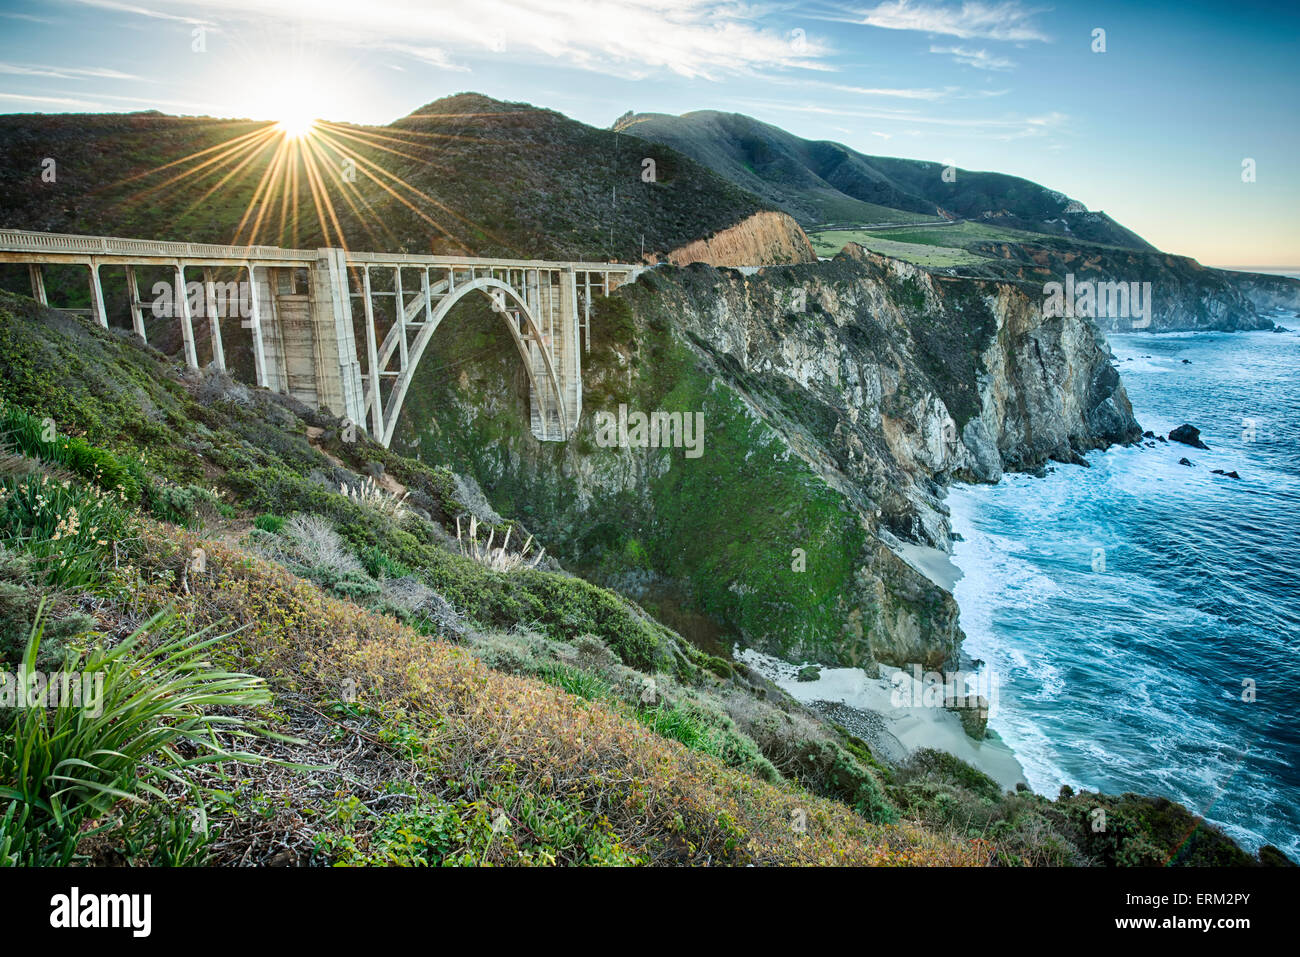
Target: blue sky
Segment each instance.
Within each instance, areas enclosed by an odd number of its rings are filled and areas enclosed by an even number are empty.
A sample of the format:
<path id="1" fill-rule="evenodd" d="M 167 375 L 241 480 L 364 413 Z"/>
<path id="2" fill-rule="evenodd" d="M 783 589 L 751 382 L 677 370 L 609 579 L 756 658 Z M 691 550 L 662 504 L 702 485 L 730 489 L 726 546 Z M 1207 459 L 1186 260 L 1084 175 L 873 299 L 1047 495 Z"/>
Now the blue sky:
<path id="1" fill-rule="evenodd" d="M 556 109 L 585 122 L 604 127 L 628 110 L 672 113 L 712 108 L 746 113 L 806 137 L 837 140 L 866 153 L 920 158 L 1025 176 L 1110 214 L 1163 249 L 1222 265 L 1300 265 L 1300 10 L 1295 3 L 1037 3 L 1014 0 L 773 3 L 718 0 L 75 0 L 0 1 L 0 112 L 103 112 L 156 108 L 165 112 L 278 119 L 296 110 L 335 120 L 384 124 L 448 93 L 470 90 Z M 1242 163 L 1254 160 L 1255 183 L 1242 182 Z M 1095 29 L 1105 30 L 1105 53 L 1093 51 Z"/>

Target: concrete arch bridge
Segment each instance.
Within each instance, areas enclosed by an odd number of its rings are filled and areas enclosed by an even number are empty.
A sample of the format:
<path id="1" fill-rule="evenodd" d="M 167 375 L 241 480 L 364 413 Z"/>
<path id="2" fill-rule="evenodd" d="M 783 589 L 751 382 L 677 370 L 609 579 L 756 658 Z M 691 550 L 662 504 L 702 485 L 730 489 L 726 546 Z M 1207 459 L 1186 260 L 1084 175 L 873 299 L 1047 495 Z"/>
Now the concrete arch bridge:
<path id="1" fill-rule="evenodd" d="M 146 337 L 145 312 L 179 322 L 186 364 L 198 369 L 200 348 L 206 361 L 226 371 L 226 346 L 233 330 L 250 341 L 256 383 L 353 421 L 386 447 L 391 443 L 402 406 L 435 331 L 460 300 L 484 295 L 506 325 L 522 359 L 529 383 L 531 431 L 541 441 L 564 441 L 575 432 L 582 412 L 582 353 L 589 351 L 592 299 L 636 278 L 643 267 L 630 264 L 497 259 L 360 252 L 334 248 L 302 250 L 268 246 L 231 246 L 5 230 L 0 230 L 0 263 L 27 264 L 34 298 L 49 306 L 44 272 L 51 266 L 85 267 L 90 297 L 89 313 L 104 327 L 110 325 L 103 278 L 120 268 L 133 330 Z M 196 342 L 194 319 L 207 319 L 207 343 Z M 141 297 L 140 276 L 162 278 L 150 287 L 150 299 Z"/>

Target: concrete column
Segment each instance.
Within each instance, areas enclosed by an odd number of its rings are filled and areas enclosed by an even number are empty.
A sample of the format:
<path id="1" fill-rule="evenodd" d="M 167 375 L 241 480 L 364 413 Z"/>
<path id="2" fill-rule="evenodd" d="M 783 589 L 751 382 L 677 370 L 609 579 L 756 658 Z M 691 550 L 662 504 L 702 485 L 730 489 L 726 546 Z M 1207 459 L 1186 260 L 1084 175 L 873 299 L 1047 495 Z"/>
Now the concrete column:
<path id="1" fill-rule="evenodd" d="M 267 387 L 281 393 L 289 393 L 286 349 L 277 300 L 279 290 L 281 267 L 260 267 L 261 276 L 255 279 L 255 289 L 259 309 L 258 324 L 261 331 L 262 347 L 264 352 Z"/>
<path id="2" fill-rule="evenodd" d="M 107 328 L 108 324 L 105 307 L 103 293 L 98 270 L 100 265 L 93 257 L 90 263 L 90 275 L 89 280 L 90 286 L 91 314 L 102 327 Z"/>
<path id="3" fill-rule="evenodd" d="M 591 275 L 589 271 L 584 271 L 585 285 L 583 300 L 583 331 L 584 351 L 589 352 L 591 345 L 590 318 L 591 306 Z"/>
<path id="4" fill-rule="evenodd" d="M 127 290 L 130 306 L 133 330 L 142 340 L 147 342 L 146 331 L 144 321 L 142 303 L 140 298 L 137 278 L 134 266 L 126 265 Z"/>
<path id="5" fill-rule="evenodd" d="M 400 369 L 405 370 L 408 363 L 408 343 L 405 318 L 406 308 L 400 266 L 394 268 L 394 288 L 397 307 L 395 315 L 398 326 L 399 344 Z"/>
<path id="6" fill-rule="evenodd" d="M 364 266 L 362 291 L 365 315 L 365 327 L 367 351 L 367 365 L 370 393 L 370 407 L 372 427 L 372 436 L 382 442 L 384 434 L 384 423 L 376 340 L 377 339 L 373 309 L 369 265 Z"/>
<path id="7" fill-rule="evenodd" d="M 44 306 L 48 306 L 48 300 L 43 277 L 43 267 L 39 264 L 29 264 L 29 275 L 31 283 L 33 296 L 35 301 Z"/>
<path id="8" fill-rule="evenodd" d="M 254 272 L 254 266 L 250 263 L 245 265 L 249 286 L 249 315 L 242 325 L 251 331 L 256 380 L 258 387 L 271 388 L 268 378 L 266 357 L 261 316 L 259 285 Z"/>
<path id="9" fill-rule="evenodd" d="M 175 303 L 179 307 L 184 345 L 184 353 L 187 366 L 191 369 L 198 369 L 198 364 L 193 326 L 184 274 L 184 264 L 178 261 L 175 268 Z"/>
<path id="10" fill-rule="evenodd" d="M 346 254 L 343 249 L 321 248 L 311 273 L 311 313 L 314 339 L 317 345 L 316 359 L 317 363 L 316 380 L 319 405 L 359 425 L 365 425 L 365 400 L 361 367 L 357 354 L 347 276 Z"/>
<path id="11" fill-rule="evenodd" d="M 565 375 L 567 382 L 566 406 L 569 418 L 566 432 L 570 435 L 577 429 L 582 410 L 583 391 L 579 320 L 577 305 L 578 298 L 576 273 L 571 266 L 562 275 L 562 298 L 561 318 L 565 341 Z"/>
<path id="12" fill-rule="evenodd" d="M 217 306 L 214 285 L 214 270 L 208 266 L 203 269 L 204 277 L 204 307 L 208 318 L 213 361 L 220 370 L 225 371 L 226 367 L 220 327 L 220 319 Z"/>

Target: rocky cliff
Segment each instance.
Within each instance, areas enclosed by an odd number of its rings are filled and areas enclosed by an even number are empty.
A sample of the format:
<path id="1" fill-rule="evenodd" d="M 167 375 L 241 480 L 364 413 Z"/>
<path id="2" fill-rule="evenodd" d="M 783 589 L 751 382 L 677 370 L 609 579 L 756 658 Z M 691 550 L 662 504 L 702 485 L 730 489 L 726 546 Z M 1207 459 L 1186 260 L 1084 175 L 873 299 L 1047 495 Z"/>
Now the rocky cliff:
<path id="1" fill-rule="evenodd" d="M 695 241 L 675 249 L 665 257 L 665 261 L 679 266 L 697 262 L 718 266 L 750 266 L 812 262 L 818 259 L 811 243 L 801 227 L 786 213 L 764 211 L 752 215 L 741 222 L 708 238 Z"/>
<path id="2" fill-rule="evenodd" d="M 400 425 L 397 446 L 415 452 L 426 433 L 442 461 L 477 478 L 497 506 L 519 515 L 565 549 L 565 564 L 622 589 L 687 636 L 727 649 L 736 640 L 798 661 L 943 665 L 957 662 L 961 637 L 955 604 L 945 588 L 903 557 L 918 545 L 945 547 L 949 536 L 941 490 L 952 479 L 995 480 L 1005 469 L 1033 469 L 1049 459 L 1075 462 L 1082 451 L 1135 438 L 1139 431 L 1122 387 L 1089 320 L 1043 317 L 1039 302 L 1011 284 L 943 277 L 851 247 L 833 261 L 767 268 L 752 276 L 702 265 L 655 268 L 602 304 L 593 321 L 596 339 L 585 361 L 586 406 L 579 434 L 567 445 L 538 444 L 527 434 L 523 385 L 504 333 L 484 324 L 478 336 L 449 337 L 437 346 L 447 359 L 423 383 Z M 702 447 L 655 441 L 622 424 L 656 412 L 703 418 Z M 615 442 L 601 423 L 620 422 Z"/>
<path id="3" fill-rule="evenodd" d="M 1222 275 L 1224 279 L 1242 294 L 1258 310 L 1263 312 L 1278 309 L 1296 312 L 1300 312 L 1300 280 L 1285 276 L 1227 270 L 1210 270 Z"/>
<path id="4" fill-rule="evenodd" d="M 1260 307 L 1251 297 L 1249 284 L 1243 285 L 1240 274 L 1205 267 L 1192 258 L 1162 253 L 1046 241 L 1039 243 L 982 243 L 971 246 L 971 251 L 998 261 L 990 270 L 993 275 L 1022 281 L 1033 296 L 1036 287 L 1041 301 L 1042 284 L 1072 275 L 1075 283 L 1095 283 L 1150 284 L 1150 324 L 1142 327 L 1154 332 L 1210 330 L 1231 331 L 1270 329 L 1274 323 L 1257 313 Z M 1134 327 L 1132 315 L 1099 315 L 1096 322 L 1109 331 L 1128 331 Z M 1259 283 L 1261 303 L 1268 298 L 1263 290 L 1274 288 L 1271 284 Z M 1286 301 L 1300 301 L 1300 294 L 1292 292 Z M 1286 287 L 1285 281 L 1276 285 L 1279 295 Z"/>

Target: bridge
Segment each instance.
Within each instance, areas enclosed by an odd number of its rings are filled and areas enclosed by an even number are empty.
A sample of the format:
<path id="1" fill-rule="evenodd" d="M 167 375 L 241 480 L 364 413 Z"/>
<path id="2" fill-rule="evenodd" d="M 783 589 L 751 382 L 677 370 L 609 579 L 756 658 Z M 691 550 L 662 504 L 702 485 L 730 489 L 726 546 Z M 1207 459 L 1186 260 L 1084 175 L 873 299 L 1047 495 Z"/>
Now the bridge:
<path id="1" fill-rule="evenodd" d="M 633 264 L 500 259 L 361 252 L 335 248 L 299 249 L 155 241 L 0 229 L 0 263 L 27 264 L 34 298 L 48 307 L 45 267 L 70 265 L 87 268 L 91 316 L 105 329 L 110 325 L 101 270 L 122 269 L 132 330 L 147 342 L 145 312 L 180 321 L 186 366 L 200 368 L 194 319 L 207 319 L 209 364 L 227 372 L 226 347 L 233 319 L 250 339 L 255 383 L 352 421 L 387 448 L 418 366 L 439 324 L 463 298 L 485 296 L 512 336 L 529 381 L 531 431 L 539 441 L 564 441 L 576 430 L 582 411 L 582 352 L 590 351 L 592 299 L 635 279 L 642 267 Z M 140 272 L 169 277 L 154 286 L 151 300 L 140 297 Z M 187 281 L 187 269 L 203 278 Z"/>

